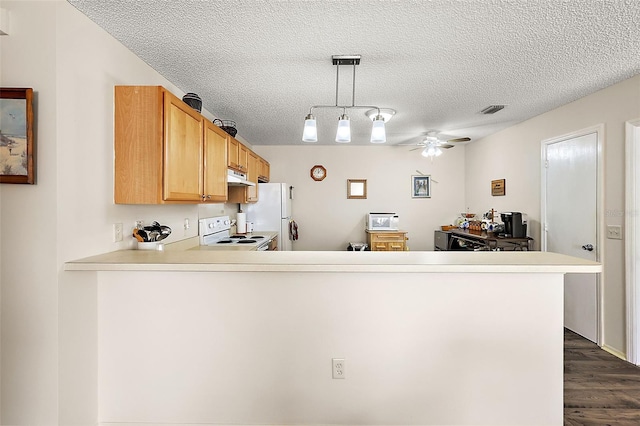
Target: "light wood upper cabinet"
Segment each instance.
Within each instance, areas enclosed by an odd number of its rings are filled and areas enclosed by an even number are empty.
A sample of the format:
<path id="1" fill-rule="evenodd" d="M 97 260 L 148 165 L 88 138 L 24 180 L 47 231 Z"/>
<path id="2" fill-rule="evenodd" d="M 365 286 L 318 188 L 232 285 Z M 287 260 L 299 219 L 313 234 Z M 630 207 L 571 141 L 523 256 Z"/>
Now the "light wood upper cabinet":
<path id="1" fill-rule="evenodd" d="M 270 164 L 264 159 L 258 156 L 259 166 L 258 181 L 261 182 L 268 183 L 270 180 Z"/>
<path id="2" fill-rule="evenodd" d="M 165 146 L 164 153 L 164 201 L 201 201 L 203 193 L 203 129 L 204 121 L 202 116 L 171 93 L 164 91 Z"/>
<path id="3" fill-rule="evenodd" d="M 228 168 L 233 168 L 231 169 L 239 170 L 239 165 L 238 161 L 239 155 L 239 147 L 240 143 L 233 137 L 229 136 L 228 139 L 228 163 L 227 161 Z"/>
<path id="4" fill-rule="evenodd" d="M 225 201 L 226 193 L 226 136 L 217 133 L 218 128 L 178 98 L 160 86 L 115 86 L 115 111 L 114 144 L 115 156 L 114 199 L 117 204 L 154 204 L 201 203 L 208 194 L 212 196 L 210 200 Z"/>
<path id="5" fill-rule="evenodd" d="M 228 188 L 228 201 L 235 203 L 254 203 L 258 201 L 258 188 L 259 158 L 253 151 L 247 150 L 248 165 L 247 168 L 247 180 L 255 183 L 255 186 L 232 186 Z"/>
<path id="6" fill-rule="evenodd" d="M 115 164 L 114 189 L 114 199 L 116 204 L 177 204 L 211 202 L 256 202 L 258 197 L 257 187 L 227 187 L 227 169 L 232 168 L 247 174 L 247 179 L 257 184 L 265 169 L 259 156 L 161 86 L 115 86 L 114 137 Z"/>
<path id="7" fill-rule="evenodd" d="M 228 167 L 244 173 L 248 173 L 248 153 L 250 150 L 243 144 L 234 138 L 229 135 L 228 142 Z"/>
<path id="8" fill-rule="evenodd" d="M 248 173 L 249 167 L 249 154 L 250 150 L 244 145 L 241 143 L 239 143 L 239 151 L 238 160 L 239 170 L 245 173 Z"/>
<path id="9" fill-rule="evenodd" d="M 247 202 L 258 202 L 258 183 L 259 165 L 260 165 L 258 157 L 254 152 L 250 151 L 248 153 L 248 172 L 247 179 L 251 182 L 255 183 L 257 185 L 253 186 L 247 187 Z"/>
<path id="10" fill-rule="evenodd" d="M 205 119 L 204 142 L 204 202 L 222 202 L 226 201 L 228 197 L 227 176 L 227 151 L 229 134 Z"/>

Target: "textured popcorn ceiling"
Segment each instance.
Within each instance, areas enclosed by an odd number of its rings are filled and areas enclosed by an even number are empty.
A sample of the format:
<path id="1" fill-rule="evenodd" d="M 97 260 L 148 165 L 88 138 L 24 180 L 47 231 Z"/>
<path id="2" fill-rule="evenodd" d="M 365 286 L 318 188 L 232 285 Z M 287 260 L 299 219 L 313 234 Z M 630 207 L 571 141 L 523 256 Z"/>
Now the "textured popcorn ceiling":
<path id="1" fill-rule="evenodd" d="M 336 67 L 330 62 L 333 54 L 361 54 L 362 60 L 356 71 L 356 104 L 393 108 L 398 113 L 387 125 L 388 145 L 417 140 L 428 130 L 437 130 L 452 136 L 480 138 L 640 73 L 640 0 L 468 0 L 464 1 L 426 0 L 171 0 L 67 0 L 184 91 L 200 94 L 205 107 L 219 118 L 236 120 L 239 136 L 254 145 L 301 144 L 303 121 L 311 105 L 335 103 Z M 317 110 L 320 144 L 333 144 L 339 109 Z M 353 144 L 369 144 L 370 122 L 362 110 L 350 111 Z M 340 67 L 340 104 L 351 104 L 351 67 Z M 488 117 L 478 112 L 491 104 L 507 104 L 505 109 Z"/>

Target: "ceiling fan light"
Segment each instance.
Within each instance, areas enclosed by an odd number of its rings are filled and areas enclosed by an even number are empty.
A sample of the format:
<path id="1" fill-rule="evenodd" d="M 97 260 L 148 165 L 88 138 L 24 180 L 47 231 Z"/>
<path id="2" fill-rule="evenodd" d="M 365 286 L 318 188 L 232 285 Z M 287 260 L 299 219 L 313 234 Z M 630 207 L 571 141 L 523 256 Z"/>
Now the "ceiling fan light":
<path id="1" fill-rule="evenodd" d="M 343 114 L 339 117 L 339 121 L 335 141 L 341 143 L 347 143 L 351 142 L 350 125 L 349 117 L 345 114 Z"/>
<path id="2" fill-rule="evenodd" d="M 371 136 L 370 143 L 385 143 L 386 141 L 385 120 L 381 115 L 377 115 L 373 121 Z"/>
<path id="3" fill-rule="evenodd" d="M 317 133 L 316 121 L 314 116 L 309 113 L 305 118 L 305 123 L 303 133 L 302 142 L 318 142 Z"/>
<path id="4" fill-rule="evenodd" d="M 430 144 L 422 151 L 421 155 L 425 157 L 436 157 L 441 155 L 442 154 L 442 150 L 438 147 Z"/>

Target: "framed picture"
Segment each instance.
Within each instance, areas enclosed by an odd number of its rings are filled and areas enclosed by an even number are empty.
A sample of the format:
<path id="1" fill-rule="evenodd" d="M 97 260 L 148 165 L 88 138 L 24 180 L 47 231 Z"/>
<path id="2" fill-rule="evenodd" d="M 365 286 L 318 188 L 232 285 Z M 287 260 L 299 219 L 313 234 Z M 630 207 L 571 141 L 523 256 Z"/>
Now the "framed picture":
<path id="1" fill-rule="evenodd" d="M 492 180 L 491 183 L 491 192 L 492 196 L 504 196 L 506 193 L 506 180 L 504 179 L 500 179 L 498 180 Z"/>
<path id="2" fill-rule="evenodd" d="M 33 97 L 33 88 L 0 88 L 0 183 L 35 184 L 33 113 L 32 101 Z"/>
<path id="3" fill-rule="evenodd" d="M 347 199 L 367 199 L 367 183 L 366 179 L 347 179 Z"/>
<path id="4" fill-rule="evenodd" d="M 430 198 L 431 194 L 430 193 L 430 184 L 431 180 L 429 175 L 412 175 L 412 198 Z"/>

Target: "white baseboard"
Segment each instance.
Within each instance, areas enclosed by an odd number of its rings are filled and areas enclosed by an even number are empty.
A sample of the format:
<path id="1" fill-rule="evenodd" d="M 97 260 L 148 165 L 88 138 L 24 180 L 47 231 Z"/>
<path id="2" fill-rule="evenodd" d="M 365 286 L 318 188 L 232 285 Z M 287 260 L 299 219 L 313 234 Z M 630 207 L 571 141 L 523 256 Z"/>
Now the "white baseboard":
<path id="1" fill-rule="evenodd" d="M 611 354 L 625 361 L 627 361 L 626 354 L 606 345 L 604 345 L 603 344 L 602 349 Z"/>

